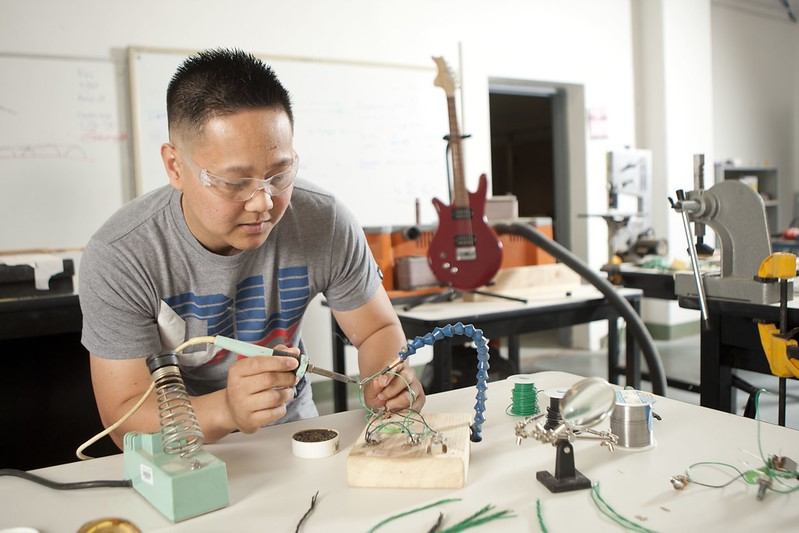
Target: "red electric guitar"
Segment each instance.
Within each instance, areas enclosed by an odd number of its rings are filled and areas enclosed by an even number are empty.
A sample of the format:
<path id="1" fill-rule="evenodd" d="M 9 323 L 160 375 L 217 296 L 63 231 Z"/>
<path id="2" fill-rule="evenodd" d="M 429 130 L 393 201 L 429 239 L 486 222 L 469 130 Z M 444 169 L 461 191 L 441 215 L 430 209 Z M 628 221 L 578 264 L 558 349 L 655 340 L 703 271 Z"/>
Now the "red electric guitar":
<path id="1" fill-rule="evenodd" d="M 462 137 L 458 126 L 455 103 L 455 83 L 448 66 L 442 57 L 432 57 L 438 67 L 438 74 L 433 84 L 444 89 L 447 99 L 449 119 L 449 142 L 451 153 L 453 176 L 453 204 L 448 206 L 434 197 L 433 202 L 438 214 L 439 224 L 430 243 L 428 253 L 428 262 L 438 281 L 457 289 L 468 290 L 476 289 L 489 283 L 500 268 L 502 257 L 502 245 L 492 228 L 488 225 L 485 213 L 487 179 L 485 174 L 481 174 L 477 191 L 472 194 L 466 190 L 463 169 L 461 146 Z"/>

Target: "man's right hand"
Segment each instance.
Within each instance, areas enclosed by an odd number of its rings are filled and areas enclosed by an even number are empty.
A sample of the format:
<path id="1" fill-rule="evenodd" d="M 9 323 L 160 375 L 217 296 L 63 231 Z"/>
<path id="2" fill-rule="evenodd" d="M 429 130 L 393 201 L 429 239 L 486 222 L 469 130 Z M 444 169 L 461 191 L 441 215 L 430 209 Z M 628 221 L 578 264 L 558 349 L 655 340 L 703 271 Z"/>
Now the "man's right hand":
<path id="1" fill-rule="evenodd" d="M 298 382 L 294 372 L 299 364 L 298 360 L 291 357 L 272 356 L 242 358 L 233 364 L 229 370 L 226 394 L 226 402 L 235 427 L 245 433 L 253 433 L 262 427 L 277 421 L 287 413 L 286 404 L 294 398 L 294 385 Z M 287 348 L 281 345 L 275 348 L 299 354 L 299 348 Z"/>

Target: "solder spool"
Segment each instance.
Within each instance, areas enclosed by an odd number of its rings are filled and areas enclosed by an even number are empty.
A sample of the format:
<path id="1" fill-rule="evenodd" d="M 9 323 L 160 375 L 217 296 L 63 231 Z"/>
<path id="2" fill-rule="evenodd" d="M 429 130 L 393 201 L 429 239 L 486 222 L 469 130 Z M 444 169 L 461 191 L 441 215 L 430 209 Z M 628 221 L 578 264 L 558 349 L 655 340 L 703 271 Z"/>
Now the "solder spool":
<path id="1" fill-rule="evenodd" d="M 514 383 L 511 393 L 512 404 L 506 409 L 506 413 L 513 416 L 530 416 L 540 412 L 537 396 L 538 392 L 533 381 L 533 378 L 529 375 L 515 375 L 507 378 L 510 383 Z"/>
<path id="2" fill-rule="evenodd" d="M 545 429 L 550 430 L 554 429 L 560 425 L 562 420 L 560 409 L 560 402 L 564 395 L 567 389 L 565 388 L 552 388 L 544 391 L 545 395 L 549 397 L 550 401 L 547 411 L 546 421 L 544 427 Z"/>
<path id="3" fill-rule="evenodd" d="M 616 403 L 610 418 L 610 428 L 612 433 L 618 436 L 618 447 L 622 449 L 643 451 L 651 448 L 656 445 L 653 434 L 653 416 L 652 405 L 655 401 L 654 397 L 645 392 L 630 389 L 616 390 Z"/>

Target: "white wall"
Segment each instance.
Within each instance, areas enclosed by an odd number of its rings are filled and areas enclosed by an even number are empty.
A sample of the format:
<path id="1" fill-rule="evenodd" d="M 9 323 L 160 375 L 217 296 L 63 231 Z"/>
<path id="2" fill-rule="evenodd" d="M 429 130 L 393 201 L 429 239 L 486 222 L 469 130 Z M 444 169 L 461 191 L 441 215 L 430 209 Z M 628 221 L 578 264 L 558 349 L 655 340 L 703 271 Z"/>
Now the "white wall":
<path id="1" fill-rule="evenodd" d="M 797 26 L 723 6 L 729 0 L 637 0 L 493 0 L 408 0 L 401 2 L 363 0 L 247 1 L 140 0 L 136 2 L 109 2 L 105 0 L 0 0 L 0 54 L 111 58 L 124 70 L 127 46 L 189 49 L 232 45 L 263 54 L 429 66 L 431 55 L 444 55 L 453 66 L 463 66 L 463 130 L 473 135 L 464 147 L 467 186 L 472 189 L 480 172 L 490 172 L 490 143 L 487 88 L 489 77 L 584 85 L 587 110 L 603 110 L 607 116 L 607 139 L 586 139 L 586 154 L 572 154 L 572 250 L 596 268 L 606 260 L 606 225 L 600 218 L 576 218 L 579 213 L 600 212 L 606 208 L 605 151 L 629 145 L 652 149 L 656 168 L 653 206 L 656 232 L 669 238 L 672 250 L 684 248 L 679 222 L 668 211 L 664 197 L 690 184 L 692 154 L 702 152 L 711 157 L 738 157 L 754 161 L 767 160 L 784 168 L 784 200 L 792 198 L 797 157 L 794 150 L 797 101 Z M 318 331 L 320 349 L 326 345 L 326 332 Z M 645 41 L 633 42 L 633 27 Z M 316 328 L 307 328 L 308 337 L 317 334 Z M 348 204 L 364 198 L 346 198 Z"/>
<path id="2" fill-rule="evenodd" d="M 565 3 L 540 0 L 460 1 L 456 0 L 387 2 L 365 0 L 252 2 L 244 0 L 214 2 L 141 0 L 134 4 L 93 0 L 77 0 L 67 3 L 54 0 L 0 1 L 0 53 L 115 58 L 123 64 L 127 46 L 191 49 L 232 45 L 259 53 L 399 64 L 431 66 L 430 55 L 443 55 L 457 67 L 460 44 L 463 51 L 463 130 L 473 134 L 464 151 L 468 187 L 473 188 L 480 173 L 490 171 L 490 141 L 487 85 L 489 76 L 585 84 L 588 107 L 603 107 L 609 115 L 609 139 L 588 144 L 587 169 L 588 188 L 577 183 L 574 214 L 587 211 L 592 201 L 597 209 L 604 206 L 604 150 L 633 142 L 632 74 L 629 11 L 627 0 L 575 0 Z M 605 245 L 584 239 L 585 230 L 577 227 L 573 241 L 576 252 L 598 264 L 604 259 Z M 600 231 L 604 222 L 591 223 Z"/>
<path id="3" fill-rule="evenodd" d="M 771 229 L 778 232 L 789 224 L 793 216 L 793 196 L 799 182 L 799 171 L 797 143 L 797 104 L 799 65 L 799 26 L 789 20 L 779 2 L 774 2 L 775 8 L 760 14 L 740 8 L 740 2 L 726 0 L 713 8 L 712 17 L 714 136 L 716 157 L 721 160 L 738 159 L 746 166 L 772 165 L 778 167 L 780 182 L 780 227 Z"/>
<path id="4" fill-rule="evenodd" d="M 608 139 L 588 142 L 586 155 L 576 154 L 572 164 L 580 182 L 572 184 L 573 214 L 605 209 L 604 151 L 634 142 L 633 73 L 631 60 L 630 9 L 628 0 L 573 0 L 567 3 L 538 0 L 461 1 L 457 0 L 386 2 L 368 0 L 252 1 L 201 2 L 187 0 L 120 2 L 97 0 L 42 0 L 20 1 L 0 0 L 0 53 L 101 58 L 115 59 L 124 70 L 126 49 L 130 46 L 189 49 L 223 46 L 237 46 L 257 53 L 423 66 L 432 66 L 431 55 L 444 55 L 453 66 L 463 67 L 463 104 L 462 129 L 473 135 L 463 149 L 468 188 L 474 188 L 479 173 L 490 172 L 490 137 L 487 87 L 489 77 L 546 81 L 584 85 L 587 107 L 604 109 L 608 116 Z M 572 249 L 595 266 L 602 264 L 606 253 L 604 221 L 573 220 Z M 327 345 L 323 324 L 307 328 L 307 335 L 320 338 L 319 349 Z M 588 230 L 602 234 L 601 238 L 587 239 Z M 345 198 L 350 204 L 367 198 Z"/>
<path id="5" fill-rule="evenodd" d="M 680 217 L 670 208 L 667 198 L 674 197 L 677 189 L 691 190 L 693 186 L 693 154 L 706 154 L 706 174 L 712 175 L 713 147 L 712 80 L 710 34 L 710 3 L 706 1 L 686 0 L 639 0 L 635 5 L 637 51 L 636 56 L 638 145 L 653 150 L 653 224 L 659 236 L 668 239 L 670 257 L 688 260 L 686 239 Z M 683 309 L 674 302 L 652 300 L 646 302 L 642 313 L 646 322 L 669 325 L 697 320 L 696 312 Z"/>

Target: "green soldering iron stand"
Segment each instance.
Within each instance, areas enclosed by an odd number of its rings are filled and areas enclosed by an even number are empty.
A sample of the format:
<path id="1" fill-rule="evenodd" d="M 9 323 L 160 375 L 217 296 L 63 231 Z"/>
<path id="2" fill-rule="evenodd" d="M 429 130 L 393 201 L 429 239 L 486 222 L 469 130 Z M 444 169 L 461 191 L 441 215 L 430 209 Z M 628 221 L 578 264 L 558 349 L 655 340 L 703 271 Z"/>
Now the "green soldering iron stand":
<path id="1" fill-rule="evenodd" d="M 147 364 L 153 376 L 161 421 L 161 432 L 149 434 L 132 432 L 124 436 L 124 477 L 131 480 L 134 488 L 160 512 L 174 523 L 228 506 L 229 501 L 227 475 L 225 463 L 201 448 L 204 438 L 196 419 L 178 367 L 178 358 L 176 352 L 168 352 L 148 357 Z"/>

